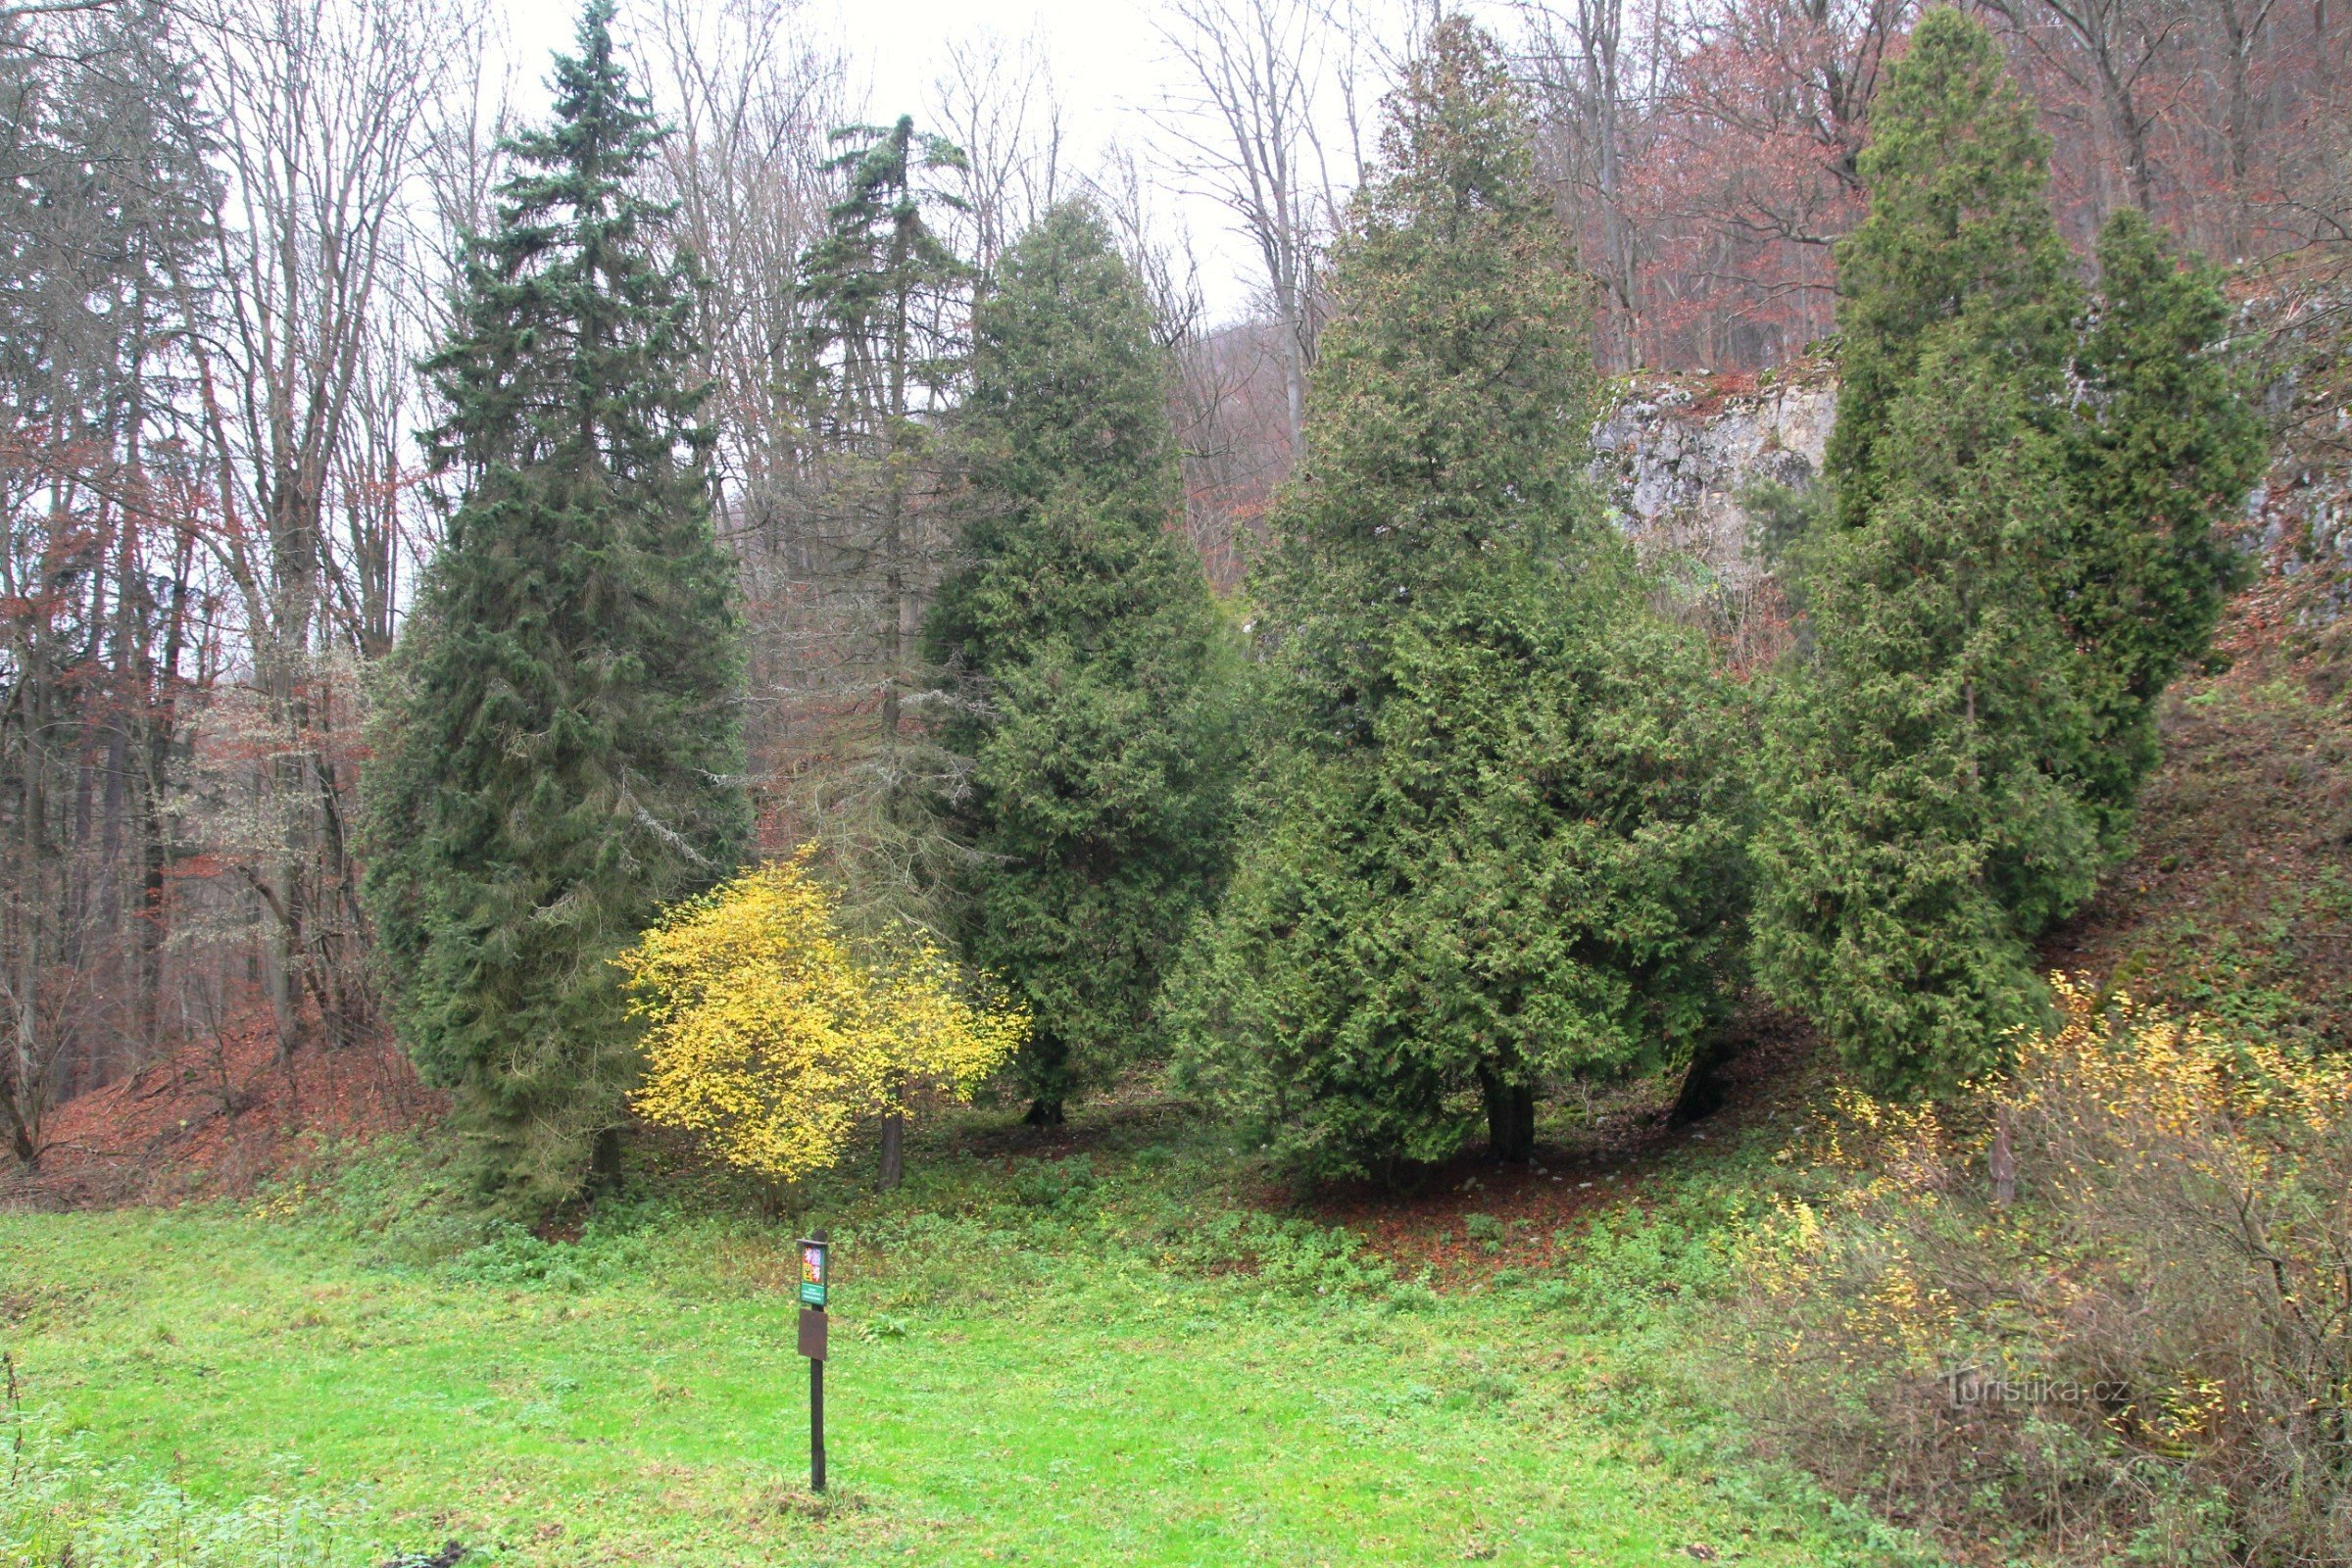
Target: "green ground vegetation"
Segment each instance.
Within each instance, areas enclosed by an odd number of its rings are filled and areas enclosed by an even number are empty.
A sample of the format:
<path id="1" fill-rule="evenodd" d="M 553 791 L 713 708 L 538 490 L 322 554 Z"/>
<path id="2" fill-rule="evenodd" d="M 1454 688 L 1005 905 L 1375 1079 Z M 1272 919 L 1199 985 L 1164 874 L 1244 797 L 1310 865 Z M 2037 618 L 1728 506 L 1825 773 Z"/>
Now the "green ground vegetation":
<path id="1" fill-rule="evenodd" d="M 1369 1563 L 1656 1564 L 1720 1558 L 1762 1565 L 1886 1562 L 1901 1547 L 1798 1484 L 1737 1467 L 1726 1433 L 1652 1365 L 1678 1314 L 1708 1293 L 1738 1212 L 1700 1195 L 1746 1185 L 1668 1176 L 1589 1232 L 1516 1239 L 1506 1267 L 1433 1287 L 1370 1256 L 1352 1235 L 1244 1203 L 1263 1173 L 1213 1127 L 1164 1114 L 1122 1123 L 1084 1152 L 1054 1159 L 924 1152 L 896 1195 L 812 1194 L 808 1211 L 764 1220 L 690 1176 L 641 1174 L 568 1242 L 468 1217 L 439 1195 L 430 1152 L 400 1144 L 235 1206 L 0 1217 L 5 1342 L 19 1380 L 0 1512 L 0 1563 L 371 1564 L 462 1541 L 483 1563 Z M 821 1500 L 806 1491 L 806 1365 L 793 1354 L 792 1237 L 817 1220 L 831 1223 L 841 1274 L 828 1389 L 834 1489 Z"/>

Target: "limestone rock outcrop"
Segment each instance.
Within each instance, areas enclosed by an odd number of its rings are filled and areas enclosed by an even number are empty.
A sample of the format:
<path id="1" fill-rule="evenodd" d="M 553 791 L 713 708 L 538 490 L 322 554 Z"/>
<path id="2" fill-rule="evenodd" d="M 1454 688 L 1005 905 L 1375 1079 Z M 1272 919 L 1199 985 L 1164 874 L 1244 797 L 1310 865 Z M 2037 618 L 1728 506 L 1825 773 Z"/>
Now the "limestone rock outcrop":
<path id="1" fill-rule="evenodd" d="M 1833 370 L 1821 362 L 1802 362 L 1763 375 L 1641 373 L 1631 379 L 1622 399 L 1595 429 L 1593 473 L 1619 521 L 1649 559 L 1678 556 L 1727 591 L 1749 587 L 1764 570 L 1740 498 L 1752 487 L 1768 481 L 1802 491 L 1819 475 L 1836 410 L 1837 384 Z"/>

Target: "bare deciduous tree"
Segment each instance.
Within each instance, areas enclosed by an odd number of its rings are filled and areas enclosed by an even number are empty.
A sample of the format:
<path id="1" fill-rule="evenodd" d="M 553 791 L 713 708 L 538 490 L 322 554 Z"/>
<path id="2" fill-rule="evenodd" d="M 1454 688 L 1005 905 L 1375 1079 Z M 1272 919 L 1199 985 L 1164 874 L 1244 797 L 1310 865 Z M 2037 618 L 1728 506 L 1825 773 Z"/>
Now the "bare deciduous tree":
<path id="1" fill-rule="evenodd" d="M 1285 364 L 1280 326 L 1260 319 L 1220 326 L 1210 324 L 1199 262 L 1186 234 L 1167 239 L 1153 215 L 1145 166 L 1132 153 L 1114 147 L 1100 174 L 1088 182 L 1091 194 L 1115 226 L 1123 252 L 1152 304 L 1155 334 L 1169 361 L 1169 411 L 1178 441 L 1185 491 L 1185 530 L 1213 587 L 1229 592 L 1242 580 L 1249 538 L 1259 528 L 1267 502 L 1289 464 L 1281 365 Z"/>
<path id="2" fill-rule="evenodd" d="M 349 828 L 352 780 L 336 762 L 332 726 L 353 716 L 329 691 L 323 655 L 332 640 L 380 644 L 393 607 L 386 597 L 368 625 L 370 588 L 388 595 L 393 529 L 380 526 L 380 503 L 405 483 L 404 443 L 362 404 L 399 382 L 384 373 L 411 350 L 390 302 L 406 264 L 407 205 L 425 161 L 425 130 L 454 62 L 472 53 L 480 19 L 463 0 L 358 8 L 334 0 L 210 0 L 200 15 L 226 173 L 215 225 L 218 332 L 196 341 L 201 402 L 225 516 L 208 540 L 239 596 L 255 674 L 285 736 L 269 764 L 269 787 L 305 807 L 286 813 L 283 852 L 245 871 L 277 927 L 267 982 L 282 1053 L 296 1048 L 314 1005 L 333 1041 L 350 1043 L 374 1020 Z M 336 510 L 358 522 L 351 540 L 373 558 L 330 567 Z M 362 624 L 340 627 L 329 617 L 346 604 Z M 327 591 L 338 576 L 347 592 L 338 602 Z"/>
<path id="3" fill-rule="evenodd" d="M 735 0 L 712 9 L 682 0 L 660 0 L 634 45 L 673 125 L 661 164 L 666 198 L 678 204 L 680 240 L 698 257 L 710 280 L 705 327 L 719 441 L 722 525 L 739 531 L 763 517 L 754 498 L 772 481 L 791 482 L 805 461 L 810 434 L 795 394 L 798 347 L 808 326 L 797 280 L 801 255 L 820 230 L 833 186 L 823 172 L 828 134 L 847 115 L 846 64 L 799 35 L 791 0 Z"/>
<path id="4" fill-rule="evenodd" d="M 963 151 L 959 248 L 986 276 L 1003 251 L 1067 191 L 1065 118 L 1046 50 L 1035 36 L 1011 43 L 990 30 L 949 44 L 945 67 L 933 89 L 932 117 L 944 135 Z"/>
<path id="5" fill-rule="evenodd" d="M 2143 211 L 2154 211 L 2154 180 L 2149 140 L 2157 114 L 2146 98 L 2145 81 L 2186 20 L 2185 13 L 2171 5 L 2142 0 L 1984 0 L 1985 8 L 2006 21 L 2041 57 L 2100 106 L 2121 153 L 2129 199 Z"/>
<path id="6" fill-rule="evenodd" d="M 180 699 L 212 677 L 211 593 L 192 541 L 206 524 L 174 402 L 175 374 L 199 318 L 181 313 L 172 280 L 204 257 L 211 191 L 186 48 L 160 8 L 0 20 L 0 1003 L 6 1009 L 0 1106 L 18 1159 L 39 1157 L 47 1106 L 60 1095 L 134 1066 L 162 1007 L 172 762 L 183 733 Z"/>
<path id="7" fill-rule="evenodd" d="M 1285 433 L 1295 452 L 1302 428 L 1305 386 L 1321 324 L 1316 275 L 1321 248 L 1337 225 L 1341 203 L 1360 175 L 1355 119 L 1359 80 L 1353 39 L 1333 29 L 1326 13 L 1305 0 L 1172 0 L 1161 33 L 1187 79 L 1189 91 L 1167 105 L 1160 122 L 1181 149 L 1180 172 L 1228 208 L 1257 253 L 1272 316 L 1281 326 Z M 1328 134 L 1318 115 L 1319 99 L 1327 91 L 1341 96 L 1348 129 L 1345 146 Z"/>

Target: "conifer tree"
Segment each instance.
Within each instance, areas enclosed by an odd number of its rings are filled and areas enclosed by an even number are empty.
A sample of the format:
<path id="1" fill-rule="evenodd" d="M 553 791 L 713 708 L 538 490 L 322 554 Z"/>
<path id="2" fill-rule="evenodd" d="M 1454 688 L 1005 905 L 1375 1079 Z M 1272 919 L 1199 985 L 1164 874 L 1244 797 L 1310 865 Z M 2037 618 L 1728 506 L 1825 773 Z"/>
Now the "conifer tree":
<path id="1" fill-rule="evenodd" d="M 373 788 L 368 894 L 382 932 L 404 1037 L 426 1078 L 451 1087 L 487 1194 L 517 1212 L 543 1208 L 577 1192 L 594 1161 L 609 1169 L 624 1096 L 638 1069 L 635 1040 L 612 959 L 666 903 L 733 872 L 747 828 L 734 703 L 738 662 L 729 565 L 712 537 L 693 367 L 696 271 L 668 243 L 668 214 L 636 189 L 661 133 L 613 52 L 611 0 L 588 0 L 573 56 L 557 60 L 554 123 L 516 138 L 494 230 L 469 244 L 451 338 L 427 366 L 449 412 L 433 437 L 435 461 L 463 486 L 447 534 L 387 679 Z"/>
<path id="2" fill-rule="evenodd" d="M 1863 180 L 1870 200 L 1867 216 L 1837 247 L 1840 396 L 1825 465 L 1838 525 L 1854 526 L 1869 516 L 1886 474 L 1900 471 L 1899 455 L 1880 450 L 1899 397 L 1921 380 L 1921 361 L 1934 345 L 1970 337 L 1987 354 L 2006 354 L 2027 381 L 2057 376 L 2080 295 L 2047 200 L 2047 144 L 1988 31 L 1955 11 L 1939 7 L 1923 17 L 1873 109 Z"/>
<path id="3" fill-rule="evenodd" d="M 2071 638 L 2088 657 L 2083 688 L 2091 707 L 2092 751 L 2084 765 L 2086 792 L 2110 842 L 2121 840 L 2139 786 L 2158 760 L 2155 702 L 2182 666 L 2202 657 L 2244 564 L 2213 525 L 2246 500 L 2266 458 L 2262 424 L 2221 353 L 2229 310 L 2211 269 L 2191 259 L 2185 264 L 2138 209 L 2126 207 L 2113 214 L 2097 238 L 2098 301 L 2074 355 L 2080 388 L 2065 434 L 2069 525 L 2050 572 L 2052 595 Z"/>
<path id="4" fill-rule="evenodd" d="M 1879 100 L 1860 166 L 1871 214 L 1838 248 L 1844 372 L 1827 474 L 1834 488 L 1832 525 L 1799 547 L 1815 656 L 1784 686 L 1763 757 L 1756 970 L 1777 999 L 1812 1014 L 1849 1061 L 1881 1090 L 1936 1089 L 1993 1064 L 2005 1030 L 2034 1018 L 2044 1002 L 2028 944 L 2082 902 L 2122 841 L 2137 788 L 2156 759 L 2152 709 L 2165 684 L 2207 645 L 2235 569 L 2211 524 L 2244 494 L 2262 461 L 2258 430 L 2216 353 L 2225 309 L 2209 274 L 2180 268 L 2140 213 L 2119 212 L 2098 241 L 2102 299 L 2090 309 L 2072 271 L 2048 204 L 2047 148 L 1988 31 L 1955 11 L 1928 12 Z"/>
<path id="5" fill-rule="evenodd" d="M 977 854 L 961 920 L 968 956 L 1011 985 L 1036 1021 L 1017 1064 L 1035 1122 L 1059 1123 L 1067 1099 L 1131 1057 L 1148 1037 L 1164 962 L 1216 879 L 1230 780 L 1227 711 L 1219 699 L 1219 621 L 1197 558 L 1171 530 L 1184 504 L 1166 400 L 1168 368 L 1152 336 L 1150 306 L 1100 218 L 1083 204 L 1054 207 L 1004 256 L 995 287 L 975 312 L 971 388 L 962 418 L 973 516 L 964 538 L 965 564 L 945 586 L 926 628 L 928 660 L 962 676 L 967 700 L 945 739 L 974 761 L 957 813 Z"/>
<path id="6" fill-rule="evenodd" d="M 1782 690 L 1761 760 L 1755 963 L 1775 998 L 1813 1016 L 1833 1043 L 1876 1087 L 1897 1091 L 1952 1081 L 1988 1065 L 2001 1030 L 2032 1017 L 2040 994 L 2025 941 L 2088 895 L 2101 852 L 2096 820 L 2080 797 L 2079 769 L 2092 739 L 2082 661 L 2049 604 L 2047 568 L 2066 544 L 2065 460 L 2056 425 L 2077 294 L 2046 199 L 2046 147 L 1987 30 L 1954 11 L 1925 16 L 1879 100 L 1860 166 L 1872 210 L 1838 251 L 1846 368 L 1828 474 L 1836 488 L 1832 525 L 1803 548 L 1814 657 Z"/>
<path id="7" fill-rule="evenodd" d="M 1988 1066 L 2002 1030 L 2034 1017 L 2041 994 L 2026 941 L 2088 896 L 2101 856 L 2100 835 L 2071 771 L 2089 744 L 2089 715 L 2076 685 L 2081 664 L 2046 603 L 2038 570 L 2042 552 L 2064 526 L 2058 455 L 1997 365 L 1980 357 L 1936 352 L 1921 358 L 1922 386 L 1899 397 L 1882 446 L 1901 456 L 1867 522 L 1823 540 L 1807 583 L 1817 656 L 1776 694 L 1760 759 L 1754 963 L 1775 999 L 1813 1017 L 1831 1042 L 1877 1090 L 1898 1092 L 1949 1084 Z"/>
<path id="8" fill-rule="evenodd" d="M 826 167 L 844 182 L 823 232 L 801 259 L 800 299 L 809 321 L 799 361 L 815 438 L 808 465 L 814 489 L 812 570 L 850 631 L 834 654 L 832 721 L 793 764 L 789 795 L 801 827 L 822 848 L 825 871 L 843 895 L 844 920 L 865 940 L 921 942 L 949 935 L 943 901 L 956 848 L 935 806 L 956 780 L 956 762 L 907 709 L 930 681 L 916 666 L 923 606 L 937 584 L 945 552 L 941 493 L 947 486 L 932 427 L 964 374 L 966 354 L 958 323 L 971 276 L 933 224 L 936 214 L 963 206 L 938 179 L 966 166 L 962 150 L 902 117 L 890 126 L 851 125 L 832 132 L 845 150 Z M 905 1116 L 894 1108 L 881 1116 L 877 1181 L 888 1190 L 903 1177 Z"/>
<path id="9" fill-rule="evenodd" d="M 1685 1059 L 1717 1019 L 1739 897 L 1740 808 L 1724 705 L 1697 640 L 1652 615 L 1626 548 L 1586 492 L 1590 311 L 1532 163 L 1525 112 L 1489 38 L 1453 18 L 1438 25 L 1391 106 L 1379 170 L 1360 195 L 1331 273 L 1335 312 L 1310 392 L 1305 466 L 1274 514 L 1275 550 L 1254 582 L 1264 607 L 1271 742 L 1258 765 L 1229 896 L 1188 958 L 1171 1003 L 1189 1079 L 1221 1102 L 1261 1118 L 1282 1156 L 1317 1174 L 1381 1173 L 1454 1153 L 1482 1119 L 1498 1158 L 1530 1155 L 1537 1095 L 1548 1083 Z"/>
<path id="10" fill-rule="evenodd" d="M 909 709 L 930 681 L 917 660 L 923 611 L 948 556 L 942 497 L 948 481 L 934 427 L 965 377 L 969 351 L 961 329 L 972 274 L 939 233 L 937 219 L 963 206 L 939 180 L 964 167 L 962 150 L 903 117 L 890 125 L 850 125 L 832 132 L 844 149 L 826 168 L 843 182 L 822 233 L 800 259 L 799 294 L 808 323 L 799 356 L 802 394 L 813 427 L 808 468 L 813 595 L 846 622 L 830 705 L 841 718 L 812 744 L 821 757 L 791 792 L 802 828 L 825 849 L 826 871 L 845 896 L 845 918 L 868 936 L 907 925 L 947 935 L 937 894 L 951 870 L 952 847 L 930 808 L 951 769 Z"/>

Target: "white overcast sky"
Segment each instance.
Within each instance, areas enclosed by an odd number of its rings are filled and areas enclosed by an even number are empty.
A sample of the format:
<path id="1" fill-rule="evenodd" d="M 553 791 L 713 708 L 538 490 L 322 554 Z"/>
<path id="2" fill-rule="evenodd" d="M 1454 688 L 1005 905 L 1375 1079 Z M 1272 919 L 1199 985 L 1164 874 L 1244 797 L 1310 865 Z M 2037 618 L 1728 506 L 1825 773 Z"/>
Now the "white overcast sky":
<path id="1" fill-rule="evenodd" d="M 1159 31 L 1160 0 L 803 0 L 801 15 L 810 39 L 838 43 L 853 62 L 854 77 L 870 91 L 866 118 L 880 120 L 924 111 L 951 42 L 992 32 L 1009 43 L 1035 37 L 1044 48 L 1071 135 L 1070 160 L 1080 173 L 1094 173 L 1105 145 L 1120 141 L 1155 167 L 1154 220 L 1192 233 L 1212 317 L 1229 318 L 1246 311 L 1257 286 L 1250 250 L 1220 204 L 1184 186 L 1164 166 L 1172 152 L 1166 131 L 1152 120 L 1187 83 Z M 547 61 L 554 51 L 570 47 L 578 0 L 501 0 L 523 107 L 533 118 L 544 111 Z M 1399 37 L 1412 0 L 1358 0 L 1374 30 Z M 1502 0 L 1488 0 L 1473 12 L 1499 14 Z M 1370 135 L 1373 104 L 1366 104 L 1366 133 Z M 631 0 L 619 0 L 624 27 Z"/>

